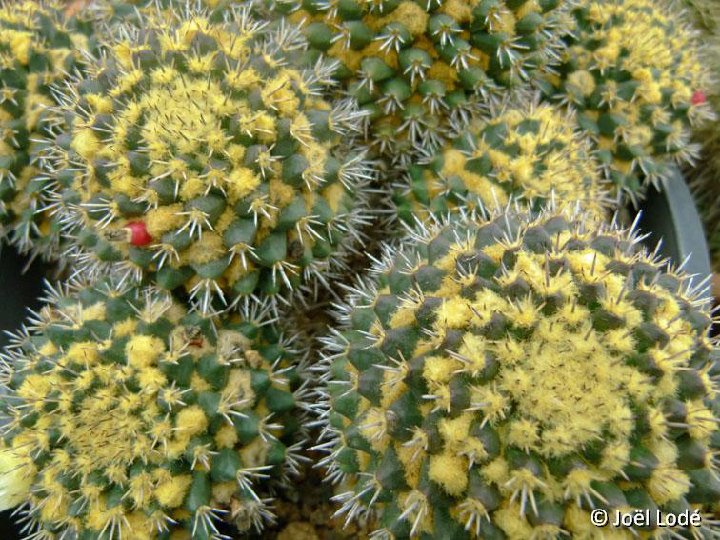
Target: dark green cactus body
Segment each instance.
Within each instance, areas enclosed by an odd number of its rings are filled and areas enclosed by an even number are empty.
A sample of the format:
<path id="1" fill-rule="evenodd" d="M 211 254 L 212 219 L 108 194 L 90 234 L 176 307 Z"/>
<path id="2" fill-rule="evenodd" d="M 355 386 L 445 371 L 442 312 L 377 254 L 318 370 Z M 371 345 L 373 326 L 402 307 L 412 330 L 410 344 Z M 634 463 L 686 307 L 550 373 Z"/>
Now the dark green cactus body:
<path id="1" fill-rule="evenodd" d="M 206 312 L 216 298 L 228 303 L 239 296 L 292 294 L 341 263 L 342 256 L 359 236 L 358 227 L 366 219 L 361 186 L 370 176 L 362 156 L 350 148 L 353 134 L 359 125 L 359 115 L 348 102 L 327 103 L 320 95 L 328 82 L 325 64 L 302 70 L 294 60 L 304 41 L 296 31 L 285 28 L 267 34 L 245 11 L 228 10 L 220 22 L 209 19 L 205 11 L 192 11 L 179 15 L 170 26 L 151 16 L 143 28 L 127 29 L 132 38 L 110 42 L 108 57 L 74 85 L 63 106 L 69 119 L 70 146 L 64 157 L 81 173 L 61 197 L 76 200 L 67 210 L 68 231 L 77 238 L 84 265 L 108 263 L 135 277 L 152 279 L 164 289 L 186 288 Z"/>
<path id="2" fill-rule="evenodd" d="M 341 62 L 335 76 L 342 80 L 343 86 L 368 113 L 367 141 L 374 151 L 391 161 L 406 164 L 420 153 L 437 148 L 452 131 L 462 128 L 477 109 L 495 94 L 533 83 L 538 74 L 551 64 L 560 38 L 566 30 L 563 3 L 555 2 L 478 0 L 394 1 L 365 2 L 353 0 L 333 0 L 329 2 L 281 0 L 272 3 L 273 13 L 287 13 L 291 21 L 302 25 L 314 57 L 322 53 Z"/>
<path id="3" fill-rule="evenodd" d="M 52 0 L 38 2 L 30 1 L 0 3 L 0 81 L 2 88 L 0 92 L 0 232 L 22 252 L 30 252 L 52 259 L 59 255 L 60 227 L 47 208 L 50 203 L 49 188 L 52 182 L 42 167 L 48 146 L 40 141 L 50 136 L 60 119 L 51 109 L 54 104 L 51 86 L 59 83 L 82 66 L 81 50 L 91 49 L 91 24 L 80 15 L 68 18 L 63 15 L 64 6 Z"/>
<path id="4" fill-rule="evenodd" d="M 567 104 L 577 111 L 578 125 L 594 139 L 598 157 L 607 169 L 618 193 L 633 198 L 641 196 L 647 181 L 657 183 L 665 174 L 670 161 L 691 162 L 698 154 L 698 146 L 691 142 L 692 131 L 713 115 L 705 97 L 709 84 L 709 74 L 694 32 L 684 20 L 682 15 L 674 12 L 669 2 L 644 0 L 615 0 L 603 3 L 590 0 L 582 0 L 574 11 L 575 29 L 567 41 L 558 75 L 549 76 L 544 86 L 548 96 Z"/>
<path id="5" fill-rule="evenodd" d="M 122 289 L 106 280 L 98 284 L 53 292 L 49 302 L 36 316 L 26 336 L 19 336 L 7 359 L 2 409 L 9 421 L 3 430 L 3 440 L 23 464 L 25 477 L 33 478 L 23 500 L 38 530 L 46 534 L 72 534 L 79 538 L 126 537 L 141 539 L 194 538 L 211 538 L 219 520 L 232 523 L 240 529 L 261 528 L 272 515 L 266 497 L 270 485 L 296 469 L 302 387 L 296 353 L 273 325 L 260 325 L 253 313 L 207 319 L 184 308 L 165 293 Z"/>
<path id="6" fill-rule="evenodd" d="M 709 480 L 718 473 L 711 456 L 719 428 L 712 406 L 717 394 L 713 363 L 718 351 L 706 335 L 712 319 L 706 302 L 698 300 L 686 275 L 671 270 L 641 249 L 634 234 L 603 225 L 580 214 L 550 211 L 533 215 L 507 209 L 472 220 L 461 217 L 414 232 L 399 250 L 388 247 L 384 260 L 375 266 L 372 278 L 350 293 L 338 331 L 328 339 L 327 420 L 329 477 L 338 485 L 341 511 L 353 517 L 378 515 L 377 535 L 390 538 L 554 538 L 564 533 L 580 537 L 596 535 L 590 510 L 677 509 L 691 505 L 708 511 L 720 495 Z M 647 537 L 658 530 L 639 531 Z M 711 531 L 712 521 L 700 533 Z"/>

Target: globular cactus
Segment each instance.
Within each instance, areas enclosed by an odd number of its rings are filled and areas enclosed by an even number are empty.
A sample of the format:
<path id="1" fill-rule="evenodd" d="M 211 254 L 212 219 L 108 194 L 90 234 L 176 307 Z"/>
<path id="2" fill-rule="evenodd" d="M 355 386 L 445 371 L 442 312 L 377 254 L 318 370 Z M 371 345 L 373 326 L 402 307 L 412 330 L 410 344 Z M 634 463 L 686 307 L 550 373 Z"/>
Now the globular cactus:
<path id="1" fill-rule="evenodd" d="M 720 485 L 714 451 L 720 433 L 711 404 L 718 394 L 713 363 L 719 352 L 707 335 L 712 320 L 707 300 L 700 300 L 690 278 L 637 247 L 640 239 L 635 233 L 551 208 L 540 214 L 526 214 L 510 208 L 471 220 L 462 216 L 415 231 L 399 249 L 389 247 L 369 278 L 359 283 L 340 312 L 341 326 L 327 339 L 326 404 L 319 408 L 325 422 L 328 478 L 338 485 L 340 509 L 350 519 L 373 515 L 380 521 L 375 538 L 554 538 L 566 535 L 583 539 L 630 532 L 594 528 L 589 513 L 594 507 L 627 512 L 637 509 L 676 511 L 689 507 L 703 509 L 720 500 Z M 636 531 L 646 536 L 658 531 Z"/>
<path id="2" fill-rule="evenodd" d="M 171 26 L 151 17 L 142 28 L 125 28 L 130 36 L 107 43 L 107 56 L 84 77 L 72 83 L 60 98 L 68 126 L 57 137 L 56 155 L 78 172 L 71 186 L 56 193 L 68 234 L 74 237 L 80 252 L 78 264 L 86 272 L 104 271 L 109 264 L 135 279 L 149 278 L 167 291 L 184 287 L 205 312 L 213 308 L 214 298 L 229 303 L 231 298 L 297 293 L 301 287 L 323 280 L 361 236 L 359 228 L 368 218 L 362 187 L 371 174 L 361 152 L 355 151 L 351 138 L 359 128 L 361 115 L 347 100 L 331 104 L 323 99 L 331 66 L 320 61 L 311 69 L 297 68 L 303 40 L 298 32 L 284 25 L 268 33 L 243 10 L 227 10 L 220 22 L 209 21 L 202 10 L 186 9 Z"/>
<path id="3" fill-rule="evenodd" d="M 695 25 L 705 33 L 705 37 L 716 35 L 720 28 L 720 5 L 712 0 L 682 0 L 681 4 L 685 7 Z"/>
<path id="4" fill-rule="evenodd" d="M 691 162 L 698 154 L 698 144 L 691 142 L 692 130 L 713 116 L 706 97 L 709 86 L 708 71 L 701 58 L 701 50 L 694 31 L 665 1 L 639 0 L 613 0 L 609 2 L 582 0 L 573 12 L 576 24 L 572 37 L 566 38 L 568 47 L 563 53 L 559 75 L 548 77 L 546 93 L 577 110 L 578 124 L 594 139 L 597 153 L 620 195 L 635 199 L 642 196 L 643 189 L 648 182 L 656 183 L 665 176 L 670 162 Z"/>
<path id="5" fill-rule="evenodd" d="M 478 207 L 506 204 L 510 198 L 530 203 L 537 208 L 554 198 L 559 204 L 579 204 L 589 213 L 601 217 L 608 206 L 599 165 L 592 155 L 586 139 L 581 137 L 574 126 L 574 117 L 557 108 L 531 100 L 525 104 L 508 102 L 482 119 L 474 123 L 442 150 L 409 167 L 406 177 L 396 188 L 393 199 L 399 218 L 411 224 L 418 218 L 424 220 L 431 214 L 442 216 L 457 210 L 471 211 Z"/>
<path id="6" fill-rule="evenodd" d="M 0 234 L 18 247 L 21 252 L 31 252 L 49 258 L 59 255 L 59 227 L 48 210 L 48 185 L 52 182 L 41 169 L 44 146 L 40 141 L 59 120 L 51 110 L 53 103 L 51 85 L 60 83 L 81 65 L 82 59 L 78 51 L 90 48 L 91 24 L 80 15 L 70 18 L 64 17 L 62 4 L 53 0 L 23 1 L 4 1 L 0 3 L 0 121 Z"/>
<path id="7" fill-rule="evenodd" d="M 357 99 L 363 108 L 371 112 L 366 129 L 367 141 L 375 153 L 400 164 L 409 163 L 419 150 L 433 150 L 450 134 L 467 123 L 469 116 L 494 95 L 532 82 L 552 63 L 561 37 L 566 29 L 565 2 L 557 0 L 475 0 L 468 2 L 456 0 L 382 0 L 371 2 L 356 0 L 277 0 L 272 3 L 274 12 L 287 13 L 292 21 L 302 25 L 314 54 L 324 53 L 342 63 L 335 76 L 343 81 L 343 88 Z"/>
<path id="8" fill-rule="evenodd" d="M 105 281 L 91 285 L 77 284 L 51 291 L 46 305 L 32 317 L 29 327 L 15 337 L 2 362 L 4 395 L 0 407 L 5 417 L 1 436 L 30 486 L 22 499 L 31 537 L 167 539 L 172 538 L 217 538 L 222 521 L 244 530 L 261 527 L 272 518 L 270 488 L 298 468 L 304 386 L 299 370 L 301 357 L 273 324 L 260 324 L 261 311 L 214 318 L 204 317 L 158 291 L 127 288 Z"/>

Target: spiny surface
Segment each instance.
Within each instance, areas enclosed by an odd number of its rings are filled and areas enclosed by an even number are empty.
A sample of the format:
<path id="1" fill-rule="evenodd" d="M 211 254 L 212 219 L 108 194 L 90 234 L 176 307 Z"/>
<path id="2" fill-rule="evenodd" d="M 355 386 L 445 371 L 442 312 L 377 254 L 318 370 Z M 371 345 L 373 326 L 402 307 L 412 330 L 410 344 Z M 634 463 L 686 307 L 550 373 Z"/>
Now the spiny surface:
<path id="1" fill-rule="evenodd" d="M 359 284 L 342 310 L 342 326 L 328 339 L 327 408 L 322 410 L 327 422 L 329 479 L 338 485 L 341 510 L 350 518 L 378 514 L 381 538 L 555 538 L 561 535 L 596 537 L 589 510 L 599 507 L 610 510 L 706 508 L 720 500 L 716 460 L 718 421 L 710 407 L 718 392 L 712 365 L 718 351 L 707 335 L 711 320 L 706 301 L 698 301 L 686 275 L 669 270 L 637 246 L 638 237 L 567 212 L 530 215 L 514 212 L 489 214 L 478 220 L 461 218 L 416 232 L 399 251 L 388 247 L 385 259 L 374 268 L 372 279 Z M 617 531 L 618 537 L 651 536 L 654 531 Z M 706 515 L 706 534 L 715 525 Z"/>
<path id="2" fill-rule="evenodd" d="M 80 51 L 89 47 L 90 24 L 79 16 L 68 20 L 63 15 L 63 5 L 54 1 L 23 1 L 16 2 L 2 1 L 0 5 L 0 234 L 16 245 L 21 252 L 32 252 L 47 257 L 59 256 L 59 226 L 51 217 L 46 208 L 48 201 L 47 189 L 50 181 L 41 169 L 42 145 L 35 141 L 44 137 L 61 120 L 49 110 L 53 104 L 51 85 L 60 83 L 82 64 Z"/>
<path id="3" fill-rule="evenodd" d="M 271 518 L 269 485 L 297 469 L 301 395 L 304 391 L 298 372 L 299 356 L 273 325 L 260 326 L 252 312 L 221 319 L 204 318 L 187 310 L 164 293 L 122 289 L 105 281 L 97 285 L 53 291 L 48 304 L 32 318 L 30 327 L 17 335 L 3 360 L 3 441 L 23 464 L 23 478 L 31 478 L 29 490 L 22 497 L 30 538 L 76 535 L 81 538 L 218 538 L 218 522 L 230 522 L 240 529 L 261 528 Z"/>
<path id="4" fill-rule="evenodd" d="M 366 139 L 375 152 L 392 161 L 407 164 L 418 151 L 435 149 L 451 132 L 462 127 L 477 108 L 494 94 L 531 82 L 554 61 L 560 36 L 567 30 L 564 3 L 557 0 L 526 0 L 522 1 L 482 0 L 461 1 L 457 0 L 381 0 L 377 1 L 335 0 L 324 2 L 313 0 L 279 0 L 272 3 L 275 12 L 289 12 L 290 20 L 302 25 L 314 54 L 323 53 L 342 62 L 335 76 L 343 80 L 343 88 L 357 99 L 363 108 L 371 112 L 366 129 Z"/>
<path id="5" fill-rule="evenodd" d="M 681 13 L 675 13 L 665 1 L 639 0 L 614 0 L 607 2 L 583 0 L 573 12 L 576 24 L 572 37 L 567 38 L 567 48 L 563 53 L 559 76 L 549 76 L 546 91 L 553 97 L 577 110 L 578 124 L 594 139 L 598 154 L 620 194 L 634 198 L 640 196 L 647 181 L 656 182 L 666 174 L 668 164 L 673 161 L 688 162 L 697 156 L 698 145 L 691 142 L 692 130 L 713 115 L 703 96 L 709 86 L 708 73 L 703 61 L 696 34 L 684 20 Z"/>
<path id="6" fill-rule="evenodd" d="M 82 255 L 77 264 L 90 273 L 107 261 L 138 279 L 147 275 L 168 291 L 184 286 L 205 312 L 215 299 L 263 294 L 291 293 L 327 274 L 333 264 L 341 264 L 343 253 L 358 240 L 360 223 L 367 218 L 361 187 L 370 174 L 361 156 L 350 148 L 352 134 L 358 127 L 359 115 L 346 101 L 331 105 L 320 96 L 328 81 L 326 64 L 318 63 L 314 69 L 299 69 L 293 59 L 303 42 L 299 34 L 286 26 L 268 34 L 242 10 L 228 10 L 221 22 L 210 22 L 202 11 L 187 10 L 170 28 L 152 18 L 146 28 L 126 29 L 131 37 L 110 44 L 108 55 L 86 76 L 69 87 L 62 109 L 69 118 L 69 129 L 58 137 L 57 157 L 79 171 L 72 186 L 56 195 L 64 203 L 67 232 L 75 237 Z"/>
<path id="7" fill-rule="evenodd" d="M 560 204 L 579 204 L 589 213 L 601 218 L 607 205 L 599 164 L 592 156 L 586 140 L 575 131 L 573 117 L 547 104 L 531 103 L 523 105 L 508 103 L 472 124 L 441 151 L 410 167 L 405 179 L 395 190 L 394 201 L 400 218 L 409 223 L 418 218 L 424 220 L 429 214 L 442 215 L 461 209 L 469 211 L 498 204 L 505 205 L 511 197 L 540 207 L 553 197 Z"/>

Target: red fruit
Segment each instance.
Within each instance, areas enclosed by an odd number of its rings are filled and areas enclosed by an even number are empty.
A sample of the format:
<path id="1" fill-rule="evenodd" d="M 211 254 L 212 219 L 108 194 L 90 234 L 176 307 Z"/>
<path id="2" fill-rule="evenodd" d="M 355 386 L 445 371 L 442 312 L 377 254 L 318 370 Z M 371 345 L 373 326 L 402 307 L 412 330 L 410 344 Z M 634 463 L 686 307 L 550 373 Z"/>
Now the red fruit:
<path id="1" fill-rule="evenodd" d="M 125 228 L 130 231 L 130 243 L 134 246 L 145 246 L 151 243 L 153 239 L 151 235 L 150 235 L 144 222 L 140 221 L 134 221 L 126 224 Z"/>
<path id="2" fill-rule="evenodd" d="M 706 103 L 707 99 L 707 97 L 705 93 L 701 90 L 696 90 L 693 94 L 691 98 L 691 103 L 694 105 L 700 105 Z"/>

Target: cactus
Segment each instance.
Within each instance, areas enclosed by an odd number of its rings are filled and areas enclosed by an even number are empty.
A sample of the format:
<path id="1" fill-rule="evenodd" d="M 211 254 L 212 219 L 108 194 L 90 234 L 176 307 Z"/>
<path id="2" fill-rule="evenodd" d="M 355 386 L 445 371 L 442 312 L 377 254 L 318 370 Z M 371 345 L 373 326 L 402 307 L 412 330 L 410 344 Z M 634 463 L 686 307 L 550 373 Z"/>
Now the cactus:
<path id="1" fill-rule="evenodd" d="M 325 278 L 360 235 L 359 228 L 368 217 L 362 186 L 371 173 L 361 153 L 354 150 L 351 137 L 358 128 L 361 115 L 347 100 L 330 105 L 321 95 L 328 83 L 329 64 L 318 62 L 313 69 L 295 68 L 304 41 L 297 31 L 284 25 L 268 33 L 243 10 L 227 10 L 221 22 L 210 22 L 202 10 L 187 9 L 171 27 L 150 17 L 143 28 L 125 28 L 130 37 L 107 43 L 108 54 L 90 73 L 74 82 L 60 99 L 69 126 L 57 136 L 56 155 L 78 172 L 71 187 L 54 194 L 66 208 L 62 220 L 78 246 L 78 263 L 88 273 L 105 272 L 108 265 L 136 280 L 147 278 L 168 291 L 184 287 L 204 312 L 232 298 L 295 293 Z"/>
<path id="2" fill-rule="evenodd" d="M 574 11 L 576 26 L 573 37 L 568 38 L 559 75 L 548 76 L 546 91 L 551 97 L 576 109 L 579 124 L 594 140 L 597 152 L 615 186 L 617 194 L 635 199 L 641 196 L 648 181 L 656 184 L 665 176 L 670 161 L 691 162 L 698 154 L 698 145 L 691 142 L 692 130 L 713 116 L 707 103 L 708 73 L 701 59 L 701 50 L 696 40 L 696 34 L 678 13 L 672 12 L 666 3 L 649 0 L 613 0 L 609 2 L 582 0 Z"/>
<path id="3" fill-rule="evenodd" d="M 49 179 L 41 169 L 43 145 L 39 142 L 60 119 L 49 109 L 53 104 L 50 86 L 60 83 L 82 64 L 79 51 L 90 47 L 89 36 L 92 26 L 80 15 L 66 20 L 60 3 L 51 0 L 35 1 L 24 0 L 16 2 L 4 1 L 0 3 L 0 79 L 2 86 L 0 97 L 0 127 L 3 136 L 0 145 L 0 234 L 18 247 L 21 252 L 31 252 L 49 259 L 59 255 L 59 227 L 47 209 Z"/>
<path id="4" fill-rule="evenodd" d="M 344 89 L 357 98 L 362 107 L 371 113 L 366 125 L 367 141 L 376 154 L 400 164 L 407 164 L 418 151 L 434 150 L 453 132 L 463 127 L 473 112 L 492 96 L 535 80 L 538 72 L 547 68 L 554 58 L 568 19 L 564 16 L 566 3 L 556 0 L 527 1 L 477 0 L 466 2 L 455 0 L 383 0 L 372 2 L 353 0 L 275 0 L 272 11 L 289 14 L 290 20 L 302 25 L 314 54 L 324 53 L 342 63 L 335 76 L 342 80 Z"/>
<path id="5" fill-rule="evenodd" d="M 682 2 L 696 27 L 698 27 L 705 33 L 711 35 L 717 35 L 720 22 L 720 6 L 712 0 L 683 0 Z"/>
<path id="6" fill-rule="evenodd" d="M 163 539 L 192 537 L 196 539 L 215 538 L 220 522 L 229 522 L 241 530 L 260 528 L 272 517 L 270 487 L 297 469 L 303 386 L 298 367 L 299 356 L 274 325 L 260 324 L 262 309 L 219 319 L 190 312 L 165 292 L 122 287 L 109 280 L 94 284 L 77 283 L 50 291 L 46 305 L 32 317 L 30 326 L 17 334 L 3 359 L 3 440 L 31 483 L 23 499 L 33 538 L 48 537 Z"/>
<path id="7" fill-rule="evenodd" d="M 717 416 L 709 409 L 718 392 L 712 365 L 719 351 L 707 335 L 712 320 L 707 300 L 700 300 L 690 278 L 640 248 L 637 234 L 553 207 L 532 215 L 512 207 L 426 226 L 413 233 L 399 250 L 390 245 L 368 279 L 359 282 L 339 312 L 341 325 L 327 340 L 325 403 L 319 407 L 325 426 L 327 478 L 339 486 L 336 498 L 348 519 L 377 515 L 376 538 L 555 538 L 561 535 L 584 538 L 605 534 L 592 525 L 589 513 L 595 507 L 609 510 L 706 508 L 720 500 L 720 484 L 713 454 L 719 432 Z"/>
<path id="8" fill-rule="evenodd" d="M 444 215 L 457 209 L 472 210 L 477 207 L 507 204 L 509 198 L 531 201 L 538 207 L 554 197 L 559 203 L 580 204 L 588 212 L 600 217 L 607 206 L 599 166 L 592 157 L 586 140 L 573 128 L 574 118 L 547 104 L 540 104 L 531 100 L 528 104 L 519 105 L 507 102 L 499 109 L 471 126 L 441 151 L 424 160 L 423 164 L 410 166 L 404 182 L 398 186 L 394 198 L 399 217 L 410 224 L 415 218 L 426 219 L 429 213 Z"/>

